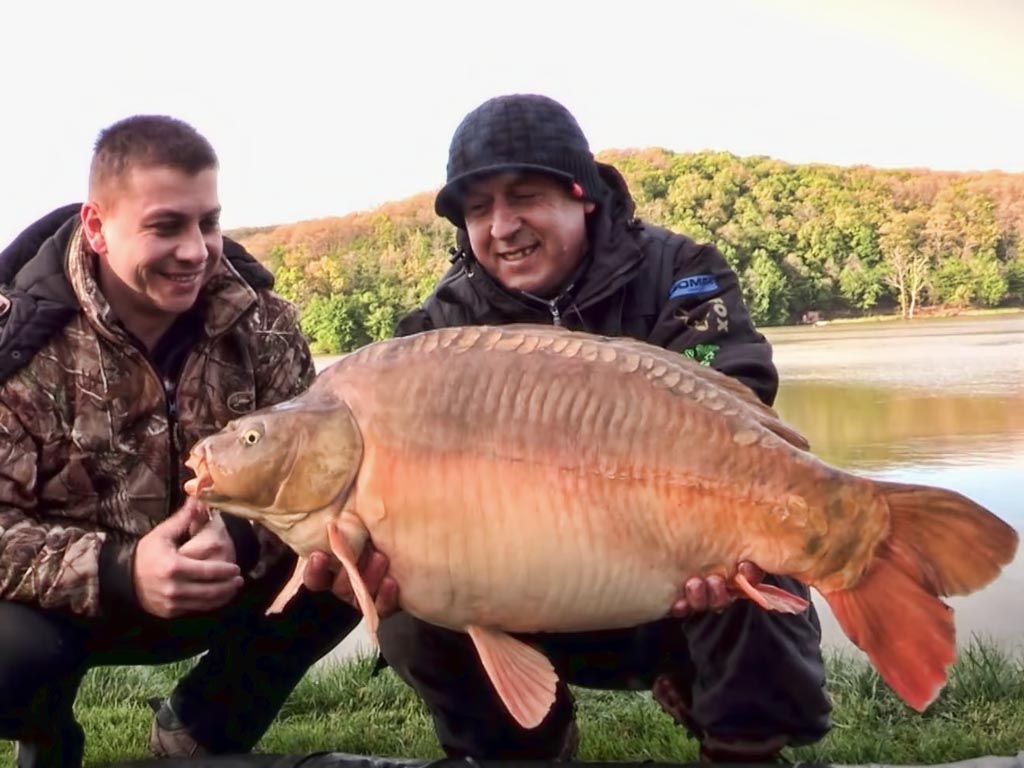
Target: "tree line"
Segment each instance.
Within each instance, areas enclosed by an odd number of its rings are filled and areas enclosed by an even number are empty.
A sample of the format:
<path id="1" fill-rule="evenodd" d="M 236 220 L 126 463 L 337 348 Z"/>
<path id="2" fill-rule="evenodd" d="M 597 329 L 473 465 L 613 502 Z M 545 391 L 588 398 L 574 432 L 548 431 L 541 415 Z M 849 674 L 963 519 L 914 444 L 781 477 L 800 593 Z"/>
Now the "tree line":
<path id="1" fill-rule="evenodd" d="M 597 159 L 614 164 L 628 180 L 641 218 L 716 245 L 739 275 L 754 321 L 763 326 L 894 311 L 908 319 L 927 311 L 1024 304 L 1024 174 L 940 172 L 921 169 L 884 170 L 870 167 L 788 163 L 768 157 L 741 157 L 725 152 L 677 153 L 661 149 L 604 151 Z M 389 336 L 400 315 L 422 303 L 448 265 L 456 230 L 432 212 L 433 193 L 425 193 L 372 210 L 341 217 L 231 232 L 275 273 L 278 291 L 301 307 L 303 329 L 317 353 L 340 353 Z"/>

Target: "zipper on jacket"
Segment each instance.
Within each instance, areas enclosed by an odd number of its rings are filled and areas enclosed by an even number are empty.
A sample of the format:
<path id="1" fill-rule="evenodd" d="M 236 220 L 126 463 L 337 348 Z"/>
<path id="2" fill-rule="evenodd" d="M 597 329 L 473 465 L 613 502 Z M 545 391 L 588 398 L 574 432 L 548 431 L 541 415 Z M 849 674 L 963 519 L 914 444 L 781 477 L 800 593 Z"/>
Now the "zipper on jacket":
<path id="1" fill-rule="evenodd" d="M 162 376 L 161 382 L 165 397 L 170 456 L 169 471 L 168 514 L 174 513 L 172 501 L 177 497 L 180 480 L 179 464 L 181 447 L 178 433 L 179 427 L 178 411 L 176 403 L 177 384 Z"/>
<path id="2" fill-rule="evenodd" d="M 547 299 L 537 296 L 525 291 L 519 291 L 519 294 L 534 302 L 546 305 L 552 317 L 552 322 L 554 326 L 562 326 L 562 315 L 558 305 L 559 298 L 567 294 L 565 293 L 573 287 L 571 285 L 566 291 L 553 299 Z"/>

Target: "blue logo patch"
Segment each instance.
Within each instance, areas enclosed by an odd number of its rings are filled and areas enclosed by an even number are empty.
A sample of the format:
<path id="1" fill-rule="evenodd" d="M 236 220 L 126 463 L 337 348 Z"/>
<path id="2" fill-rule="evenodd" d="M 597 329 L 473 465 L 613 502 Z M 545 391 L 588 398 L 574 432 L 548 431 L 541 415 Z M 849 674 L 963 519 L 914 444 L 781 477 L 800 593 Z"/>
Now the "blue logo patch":
<path id="1" fill-rule="evenodd" d="M 683 296 L 696 295 L 710 293 L 716 291 L 718 287 L 715 277 L 710 274 L 701 274 L 682 278 L 673 284 L 669 294 L 669 300 Z"/>

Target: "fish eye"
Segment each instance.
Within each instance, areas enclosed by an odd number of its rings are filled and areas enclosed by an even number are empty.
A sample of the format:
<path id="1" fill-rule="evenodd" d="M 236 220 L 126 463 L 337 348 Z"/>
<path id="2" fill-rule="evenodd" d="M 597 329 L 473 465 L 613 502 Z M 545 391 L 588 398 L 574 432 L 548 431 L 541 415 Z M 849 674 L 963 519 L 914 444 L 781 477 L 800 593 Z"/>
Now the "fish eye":
<path id="1" fill-rule="evenodd" d="M 259 442 L 261 435 L 259 430 L 250 428 L 241 434 L 240 439 L 243 445 L 252 446 Z"/>

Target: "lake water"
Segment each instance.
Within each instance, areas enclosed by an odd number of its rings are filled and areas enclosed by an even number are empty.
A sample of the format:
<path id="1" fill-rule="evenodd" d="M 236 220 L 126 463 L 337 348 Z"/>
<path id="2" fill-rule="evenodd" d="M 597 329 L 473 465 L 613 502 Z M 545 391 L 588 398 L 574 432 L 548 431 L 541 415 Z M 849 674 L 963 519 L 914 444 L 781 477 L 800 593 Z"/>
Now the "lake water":
<path id="1" fill-rule="evenodd" d="M 776 407 L 782 417 L 808 437 L 814 453 L 834 465 L 873 478 L 936 485 L 960 491 L 1024 531 L 1024 313 L 988 317 L 882 322 L 771 329 L 763 330 L 773 345 L 781 382 Z M 955 610 L 958 638 L 961 643 L 976 634 L 1015 648 L 1024 643 L 1024 556 L 1019 556 L 995 583 L 972 596 L 948 600 Z M 824 602 L 814 593 L 827 646 L 852 649 Z M 355 632 L 330 656 L 335 659 L 369 646 L 362 631 Z"/>
<path id="2" fill-rule="evenodd" d="M 934 485 L 960 491 L 1024 531 L 1024 312 L 1013 315 L 764 329 L 773 346 L 781 381 L 776 407 L 782 417 L 805 434 L 815 454 L 839 467 L 873 478 Z M 1024 644 L 1024 557 L 1019 555 L 1001 577 L 979 593 L 949 600 L 955 611 L 959 639 L 962 643 L 976 633 L 1013 648 Z M 822 600 L 816 599 L 828 644 L 850 647 Z"/>

